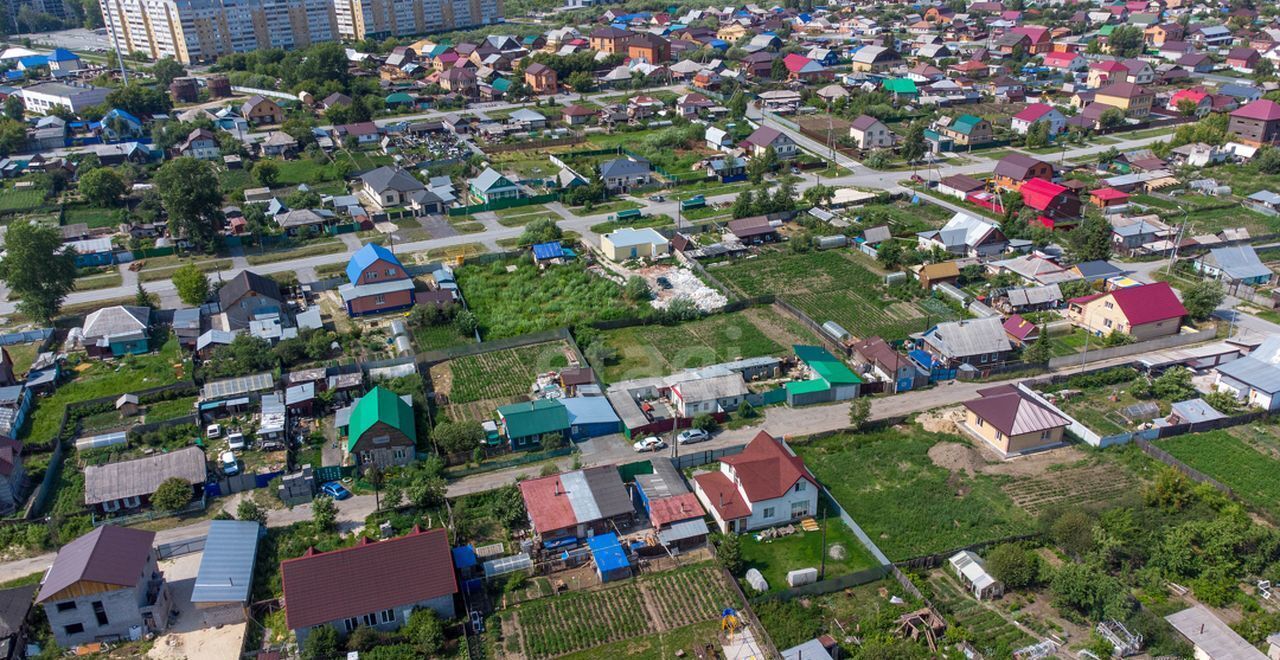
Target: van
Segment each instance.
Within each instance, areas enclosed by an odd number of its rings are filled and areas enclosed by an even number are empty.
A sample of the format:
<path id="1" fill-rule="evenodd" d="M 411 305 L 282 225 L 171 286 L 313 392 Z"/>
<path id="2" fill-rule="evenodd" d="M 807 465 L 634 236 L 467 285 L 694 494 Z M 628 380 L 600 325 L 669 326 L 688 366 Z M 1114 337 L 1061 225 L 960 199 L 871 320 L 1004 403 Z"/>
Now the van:
<path id="1" fill-rule="evenodd" d="M 227 441 L 231 450 L 243 450 L 246 446 L 246 441 L 244 435 L 238 431 L 227 435 Z"/>

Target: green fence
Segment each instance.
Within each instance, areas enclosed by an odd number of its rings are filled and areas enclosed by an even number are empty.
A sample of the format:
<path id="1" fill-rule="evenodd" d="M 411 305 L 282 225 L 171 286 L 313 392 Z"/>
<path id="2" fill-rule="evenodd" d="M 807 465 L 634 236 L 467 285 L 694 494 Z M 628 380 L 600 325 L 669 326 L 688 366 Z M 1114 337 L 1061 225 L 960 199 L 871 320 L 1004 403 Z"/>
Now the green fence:
<path id="1" fill-rule="evenodd" d="M 782 403 L 786 401 L 786 390 L 780 387 L 776 389 L 767 391 L 762 394 L 762 398 L 764 405 L 769 405 Z"/>
<path id="2" fill-rule="evenodd" d="M 648 459 L 636 462 L 630 463 L 618 466 L 618 470 L 624 483 L 629 483 L 634 481 L 637 476 L 641 475 L 654 474 L 654 469 L 652 464 Z"/>
<path id="3" fill-rule="evenodd" d="M 154 257 L 167 256 L 175 254 L 175 248 L 171 246 L 167 247 L 153 248 L 145 248 L 131 251 L 135 260 Z"/>
<path id="4" fill-rule="evenodd" d="M 478 212 L 499 210 L 558 201 L 560 197 L 558 191 L 541 195 L 519 198 L 502 199 L 489 203 L 450 208 L 448 212 L 449 216 L 458 216 L 467 215 Z"/>

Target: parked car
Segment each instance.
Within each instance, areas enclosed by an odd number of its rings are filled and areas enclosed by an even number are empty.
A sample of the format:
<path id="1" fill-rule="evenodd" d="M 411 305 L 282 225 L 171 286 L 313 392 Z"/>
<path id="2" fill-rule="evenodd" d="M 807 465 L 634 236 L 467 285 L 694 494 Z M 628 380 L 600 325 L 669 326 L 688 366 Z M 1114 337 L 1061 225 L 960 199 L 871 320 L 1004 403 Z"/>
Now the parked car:
<path id="1" fill-rule="evenodd" d="M 321 488 L 322 493 L 331 497 L 335 500 L 342 500 L 352 497 L 351 492 L 339 483 L 335 481 L 324 483 Z"/>
<path id="2" fill-rule="evenodd" d="M 470 613 L 470 621 L 473 632 L 477 634 L 484 632 L 484 623 L 483 616 L 477 610 L 472 610 Z"/>
<path id="3" fill-rule="evenodd" d="M 245 437 L 242 433 L 237 432 L 227 434 L 228 447 L 232 450 L 241 450 L 245 449 L 247 445 Z"/>
<path id="4" fill-rule="evenodd" d="M 665 196 L 658 194 L 649 197 L 648 200 L 655 202 L 661 202 L 665 201 Z"/>
<path id="5" fill-rule="evenodd" d="M 233 476 L 239 474 L 240 470 L 236 456 L 233 451 L 226 451 L 221 453 L 220 458 L 221 468 L 225 476 Z"/>
<path id="6" fill-rule="evenodd" d="M 633 444 L 633 448 L 638 452 L 656 451 L 667 447 L 667 443 L 661 439 L 655 436 L 650 436 L 638 441 Z"/>
<path id="7" fill-rule="evenodd" d="M 709 433 L 701 429 L 689 429 L 680 433 L 677 437 L 677 443 L 682 445 L 700 443 L 710 439 Z"/>
<path id="8" fill-rule="evenodd" d="M 669 290 L 673 288 L 672 284 L 668 278 L 664 276 L 658 276 L 655 281 L 661 288 L 665 290 Z"/>
<path id="9" fill-rule="evenodd" d="M 221 436 L 221 425 L 216 423 L 208 425 L 206 432 L 206 437 L 209 439 L 215 439 Z"/>

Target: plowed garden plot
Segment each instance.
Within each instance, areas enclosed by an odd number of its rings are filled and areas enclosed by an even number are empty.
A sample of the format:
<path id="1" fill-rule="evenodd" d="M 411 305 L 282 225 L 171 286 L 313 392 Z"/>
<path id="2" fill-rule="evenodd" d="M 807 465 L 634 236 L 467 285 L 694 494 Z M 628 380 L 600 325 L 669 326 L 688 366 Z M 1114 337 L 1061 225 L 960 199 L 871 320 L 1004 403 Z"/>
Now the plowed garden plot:
<path id="1" fill-rule="evenodd" d="M 989 652 L 997 648 L 1018 649 L 1035 642 L 1033 638 L 1000 615 L 961 591 L 950 576 L 940 571 L 936 571 L 927 579 L 934 595 L 933 601 L 943 613 L 970 634 L 980 651 Z"/>
<path id="2" fill-rule="evenodd" d="M 603 590 L 575 593 L 542 599 L 518 606 L 515 610 L 523 655 L 528 658 L 548 658 L 640 636 L 661 632 L 716 618 L 724 607 L 740 605 L 715 568 L 703 565 L 678 570 Z"/>
<path id="3" fill-rule="evenodd" d="M 1058 470 L 1038 476 L 1021 478 L 1003 487 L 1016 504 L 1034 516 L 1046 509 L 1059 505 L 1076 505 L 1109 501 L 1133 489 L 1135 485 L 1133 477 L 1117 466 L 1106 464 L 1097 464 Z"/>
<path id="4" fill-rule="evenodd" d="M 1193 468 L 1204 473 L 1229 487 L 1243 502 L 1280 518 L 1280 481 L 1275 476 L 1280 473 L 1280 463 L 1269 453 L 1263 453 L 1253 446 L 1223 429 L 1206 433 L 1188 434 L 1159 441 L 1156 446 Z"/>
<path id="5" fill-rule="evenodd" d="M 911 333 L 924 330 L 927 323 L 948 319 L 935 312 L 930 315 L 917 304 L 886 297 L 879 277 L 855 261 L 852 255 L 840 250 L 803 253 L 794 253 L 769 250 L 752 259 L 744 259 L 710 269 L 711 273 L 744 297 L 773 294 L 793 304 L 819 323 L 834 321 L 856 336 L 878 335 L 888 339 L 900 339 Z"/>
<path id="6" fill-rule="evenodd" d="M 465 356 L 433 366 L 430 372 L 435 393 L 446 397 L 450 403 L 461 404 L 483 400 L 526 395 L 536 375 L 549 370 L 567 366 L 573 353 L 566 342 L 558 341 Z"/>

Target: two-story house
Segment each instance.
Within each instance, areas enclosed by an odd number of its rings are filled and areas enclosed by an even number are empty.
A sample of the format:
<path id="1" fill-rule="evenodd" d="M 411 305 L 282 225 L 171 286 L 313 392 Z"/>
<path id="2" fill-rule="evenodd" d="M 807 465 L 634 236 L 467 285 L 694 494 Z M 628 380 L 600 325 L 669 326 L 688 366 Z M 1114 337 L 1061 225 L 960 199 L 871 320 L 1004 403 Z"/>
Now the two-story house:
<path id="1" fill-rule="evenodd" d="M 766 126 L 761 126 L 745 139 L 742 146 L 746 147 L 751 157 L 763 157 L 769 148 L 773 148 L 774 152 L 780 160 L 787 160 L 795 157 L 798 150 L 797 144 L 787 135 L 776 129 Z"/>
<path id="2" fill-rule="evenodd" d="M 335 417 L 335 427 L 346 436 L 345 447 L 348 455 L 353 457 L 357 466 L 376 465 L 381 468 L 411 464 L 415 457 L 416 427 L 411 397 L 399 397 L 389 390 L 376 386 L 349 407 L 339 410 Z"/>
<path id="3" fill-rule="evenodd" d="M 738 455 L 722 457 L 719 471 L 695 474 L 693 479 L 694 491 L 706 510 L 710 512 L 722 533 L 741 533 L 788 523 L 818 514 L 818 484 L 801 459 L 778 439 L 762 430 Z"/>
<path id="4" fill-rule="evenodd" d="M 255 94 L 245 101 L 240 108 L 242 117 L 249 123 L 253 125 L 278 124 L 282 122 L 284 117 L 283 109 L 273 100 Z"/>
<path id="5" fill-rule="evenodd" d="M 348 283 L 341 286 L 339 290 L 350 316 L 356 316 L 402 310 L 412 307 L 415 302 L 415 285 L 399 260 L 389 249 L 369 242 L 353 255 L 346 268 Z"/>
<path id="6" fill-rule="evenodd" d="M 1234 138 L 1253 146 L 1270 145 L 1280 145 L 1280 104 L 1268 99 L 1257 99 L 1235 110 L 1230 113 L 1228 131 Z"/>
<path id="7" fill-rule="evenodd" d="M 43 606 L 58 646 L 66 648 L 97 641 L 125 639 L 138 632 L 161 632 L 166 629 L 172 605 L 169 588 L 157 564 L 157 557 L 152 546 L 156 532 L 105 525 L 63 546 L 42 580 L 36 602 Z"/>
<path id="8" fill-rule="evenodd" d="M 873 117 L 864 114 L 856 118 L 850 125 L 850 137 L 857 145 L 859 149 L 864 150 L 891 148 L 895 140 L 895 135 L 884 123 Z"/>
<path id="9" fill-rule="evenodd" d="M 1115 333 L 1127 334 L 1140 341 L 1178 333 L 1182 318 L 1188 313 L 1167 282 L 1158 282 L 1140 286 L 1117 289 L 1113 291 L 1076 298 L 1068 301 L 1068 318 L 1073 324 L 1099 336 Z"/>
<path id="10" fill-rule="evenodd" d="M 221 151 L 215 134 L 207 128 L 198 128 L 191 131 L 185 140 L 173 148 L 180 155 L 195 158 L 201 160 L 215 160 L 221 158 Z"/>
<path id="11" fill-rule="evenodd" d="M 256 314 L 262 312 L 279 312 L 285 309 L 284 299 L 277 284 L 274 280 L 245 269 L 218 289 L 218 297 L 227 330 L 233 331 L 247 329 Z"/>

